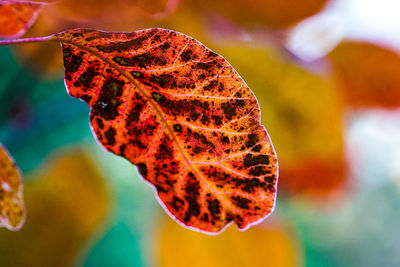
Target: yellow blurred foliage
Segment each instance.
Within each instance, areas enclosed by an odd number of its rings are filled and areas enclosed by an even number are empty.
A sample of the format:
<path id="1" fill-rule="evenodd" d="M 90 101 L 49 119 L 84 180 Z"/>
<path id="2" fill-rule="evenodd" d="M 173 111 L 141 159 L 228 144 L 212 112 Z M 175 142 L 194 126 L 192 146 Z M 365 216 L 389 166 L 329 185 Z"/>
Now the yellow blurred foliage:
<path id="1" fill-rule="evenodd" d="M 23 225 L 25 218 L 25 210 L 23 198 L 23 183 L 22 176 L 18 167 L 13 160 L 4 147 L 0 143 L 0 227 L 5 227 L 11 230 L 18 230 Z"/>
<path id="2" fill-rule="evenodd" d="M 349 41 L 345 41 L 340 44 L 330 53 L 329 58 L 332 63 L 332 70 L 339 82 L 341 91 L 348 105 L 355 107 L 380 107 L 391 108 L 400 106 L 400 55 L 395 52 L 373 44 L 363 42 Z"/>
<path id="3" fill-rule="evenodd" d="M 80 252 L 90 237 L 99 230 L 99 227 L 104 220 L 108 209 L 109 196 L 106 185 L 92 163 L 81 150 L 73 150 L 55 156 L 47 163 L 44 169 L 30 176 L 25 185 L 26 206 L 28 215 L 25 226 L 18 232 L 14 233 L 4 231 L 0 231 L 0 266 L 72 266 L 76 261 Z"/>
<path id="4" fill-rule="evenodd" d="M 248 230 L 243 232 L 238 231 L 235 227 L 230 226 L 222 234 L 215 236 L 211 236 L 186 229 L 175 222 L 171 219 L 164 216 L 163 224 L 161 225 L 160 236 L 157 237 L 158 247 L 155 248 L 155 255 L 157 255 L 157 265 L 161 267 L 227 267 L 241 267 L 245 266 L 258 267 L 287 267 L 300 266 L 300 254 L 299 247 L 296 240 L 291 232 L 281 225 L 277 224 L 261 227 L 252 227 Z"/>

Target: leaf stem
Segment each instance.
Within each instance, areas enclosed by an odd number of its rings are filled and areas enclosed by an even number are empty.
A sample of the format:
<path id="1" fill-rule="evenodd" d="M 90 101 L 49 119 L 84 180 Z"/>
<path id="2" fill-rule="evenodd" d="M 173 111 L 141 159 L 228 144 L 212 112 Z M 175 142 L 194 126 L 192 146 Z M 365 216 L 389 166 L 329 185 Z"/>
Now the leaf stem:
<path id="1" fill-rule="evenodd" d="M 46 42 L 44 41 L 56 41 L 51 37 L 53 36 L 46 36 L 44 37 L 36 37 L 30 38 L 12 39 L 0 40 L 0 45 L 1 45 L 20 44 L 25 43 Z"/>

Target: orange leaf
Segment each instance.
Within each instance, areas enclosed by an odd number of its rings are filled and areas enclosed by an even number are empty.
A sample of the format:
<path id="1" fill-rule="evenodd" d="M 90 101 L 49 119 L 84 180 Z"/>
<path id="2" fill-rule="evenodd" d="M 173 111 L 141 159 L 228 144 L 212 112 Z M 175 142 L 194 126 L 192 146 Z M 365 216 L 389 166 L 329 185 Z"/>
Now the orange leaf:
<path id="1" fill-rule="evenodd" d="M 25 219 L 25 210 L 23 200 L 23 185 L 22 176 L 20 171 L 15 163 L 4 147 L 0 145 L 0 217 L 0 227 L 5 227 L 11 230 L 19 230 L 24 223 Z"/>
<path id="2" fill-rule="evenodd" d="M 0 4 L 0 37 L 7 38 L 16 38 L 23 35 L 30 27 L 36 19 L 43 5 L 42 3 L 36 2 L 29 2 L 7 1 L 2 1 Z"/>
<path id="3" fill-rule="evenodd" d="M 142 176 L 156 188 L 158 196 L 166 210 L 181 223 L 189 227 L 209 233 L 218 232 L 234 220 L 240 229 L 245 229 L 267 216 L 273 209 L 276 195 L 277 173 L 277 158 L 265 128 L 260 123 L 260 113 L 257 101 L 250 89 L 228 62 L 197 41 L 185 35 L 164 29 L 149 29 L 131 33 L 112 33 L 89 30 L 72 30 L 50 37 L 62 42 L 65 68 L 65 82 L 71 96 L 83 99 L 91 107 L 90 120 L 93 131 L 101 144 L 108 150 L 127 159 L 137 165 Z"/>
<path id="4" fill-rule="evenodd" d="M 346 41 L 342 43 L 332 51 L 329 57 L 332 63 L 334 73 L 340 83 L 341 92 L 349 105 L 356 107 L 380 107 L 391 108 L 400 106 L 400 56 L 394 52 L 379 46 L 367 43 Z"/>

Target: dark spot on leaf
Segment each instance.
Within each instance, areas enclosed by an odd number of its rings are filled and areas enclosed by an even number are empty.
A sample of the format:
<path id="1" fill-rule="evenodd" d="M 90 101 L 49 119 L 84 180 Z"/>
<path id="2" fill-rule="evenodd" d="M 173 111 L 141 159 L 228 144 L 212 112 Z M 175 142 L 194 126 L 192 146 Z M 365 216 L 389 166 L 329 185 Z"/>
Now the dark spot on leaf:
<path id="1" fill-rule="evenodd" d="M 205 222 L 209 222 L 209 217 L 207 213 L 204 213 L 202 217 L 201 216 L 201 220 Z"/>
<path id="2" fill-rule="evenodd" d="M 208 205 L 208 209 L 210 213 L 210 214 L 214 220 L 216 220 L 218 219 L 221 212 L 221 208 L 220 203 L 217 199 L 210 200 L 208 199 L 207 201 Z"/>
<path id="3" fill-rule="evenodd" d="M 131 73 L 134 78 L 142 78 L 144 76 L 142 72 L 136 71 L 132 71 Z"/>
<path id="4" fill-rule="evenodd" d="M 82 63 L 82 57 L 74 54 L 70 57 L 70 59 L 69 61 L 64 58 L 64 62 L 65 70 L 66 73 L 73 73 L 77 72 Z"/>
<path id="5" fill-rule="evenodd" d="M 232 117 L 236 115 L 236 109 L 233 107 L 228 103 L 222 103 L 222 105 L 221 106 L 224 112 L 225 116 L 228 120 L 232 120 Z"/>
<path id="6" fill-rule="evenodd" d="M 215 125 L 217 125 L 218 126 L 222 124 L 222 118 L 219 116 L 217 116 L 213 115 L 212 118 L 214 121 Z"/>
<path id="7" fill-rule="evenodd" d="M 186 223 L 190 220 L 192 216 L 196 217 L 200 215 L 200 206 L 197 199 L 200 194 L 200 187 L 199 183 L 194 176 L 193 173 L 190 172 L 188 175 L 187 183 L 184 189 L 186 194 L 185 198 L 189 205 L 187 210 L 183 219 Z"/>
<path id="8" fill-rule="evenodd" d="M 267 165 L 268 163 L 269 165 L 269 159 L 268 155 L 256 155 L 254 156 L 250 154 L 247 154 L 245 157 L 244 162 L 244 166 L 247 167 L 263 164 Z"/>
<path id="9" fill-rule="evenodd" d="M 183 131 L 182 130 L 182 126 L 179 124 L 174 124 L 173 127 L 174 131 L 179 132 Z"/>
<path id="10" fill-rule="evenodd" d="M 268 174 L 271 172 L 264 166 L 257 166 L 253 168 L 249 171 L 249 173 L 250 175 L 257 176 Z"/>
<path id="11" fill-rule="evenodd" d="M 196 64 L 196 68 L 206 70 L 210 69 L 214 63 L 213 62 L 205 63 L 200 62 Z"/>
<path id="12" fill-rule="evenodd" d="M 81 95 L 83 96 L 79 97 L 87 103 L 89 103 L 91 101 L 92 97 L 88 95 Z"/>
<path id="13" fill-rule="evenodd" d="M 200 115 L 198 112 L 197 114 L 195 110 L 192 110 L 190 113 L 190 118 L 194 121 L 196 121 Z"/>
<path id="14" fill-rule="evenodd" d="M 245 103 L 245 101 L 243 100 L 237 100 L 236 103 L 236 105 L 240 107 L 244 107 Z"/>
<path id="15" fill-rule="evenodd" d="M 101 89 L 100 96 L 93 107 L 93 111 L 94 115 L 97 115 L 107 120 L 111 120 L 115 118 L 118 114 L 118 106 L 120 105 L 120 101 L 116 97 L 122 96 L 124 82 L 120 80 L 111 77 L 106 80 Z"/>
<path id="16" fill-rule="evenodd" d="M 152 75 L 149 81 L 155 84 L 161 88 L 177 88 L 176 79 L 173 75 L 169 74 L 162 74 L 160 75 Z"/>
<path id="17" fill-rule="evenodd" d="M 143 68 L 150 65 L 152 60 L 152 56 L 148 53 L 143 53 L 145 54 L 138 55 L 131 58 L 130 62 L 131 62 L 142 68 Z"/>
<path id="18" fill-rule="evenodd" d="M 264 181 L 267 183 L 272 184 L 274 181 L 274 177 L 264 177 Z"/>
<path id="19" fill-rule="evenodd" d="M 165 136 L 161 141 L 155 154 L 155 158 L 158 160 L 162 160 L 171 159 L 173 158 L 173 144 L 171 140 L 168 136 Z"/>
<path id="20" fill-rule="evenodd" d="M 177 211 L 181 210 L 184 206 L 184 201 L 180 198 L 176 196 L 174 196 L 172 202 L 172 207 Z"/>
<path id="21" fill-rule="evenodd" d="M 160 46 L 160 47 L 165 53 L 165 50 L 169 49 L 171 45 L 169 45 L 171 44 L 167 42 Z"/>
<path id="22" fill-rule="evenodd" d="M 105 136 L 107 140 L 108 144 L 109 145 L 113 146 L 115 143 L 115 135 L 116 133 L 114 129 L 113 128 L 109 128 L 105 133 Z"/>
<path id="23" fill-rule="evenodd" d="M 229 137 L 225 136 L 220 140 L 224 143 L 229 143 L 230 142 Z"/>
<path id="24" fill-rule="evenodd" d="M 147 178 L 148 171 L 147 168 L 146 164 L 142 163 L 138 163 L 140 164 L 137 164 L 138 170 L 141 175 L 145 178 Z"/>
<path id="25" fill-rule="evenodd" d="M 81 75 L 78 79 L 85 88 L 86 86 L 86 88 L 90 86 L 94 77 L 100 74 L 94 70 L 96 69 L 92 68 L 94 67 L 89 67 L 85 72 L 81 74 Z"/>
<path id="26" fill-rule="evenodd" d="M 218 83 L 218 82 L 214 80 L 212 81 L 207 85 L 202 88 L 206 91 L 210 91 L 215 88 Z"/>
<path id="27" fill-rule="evenodd" d="M 126 58 L 118 56 L 119 57 L 114 57 L 113 60 L 115 62 L 121 66 L 135 66 L 135 64 L 132 64 L 134 63 L 128 61 Z"/>
<path id="28" fill-rule="evenodd" d="M 246 143 L 246 147 L 249 148 L 253 147 L 256 144 L 257 140 L 257 135 L 253 133 L 252 135 L 251 133 L 248 137 L 248 139 Z"/>
<path id="29" fill-rule="evenodd" d="M 257 178 L 254 178 L 250 179 L 232 179 L 233 184 L 234 183 L 236 187 L 241 187 L 242 190 L 249 193 L 254 193 L 255 188 L 264 188 L 262 189 L 266 190 L 266 183 L 261 181 Z"/>
<path id="30" fill-rule="evenodd" d="M 125 154 L 126 144 L 122 144 L 119 148 L 120 151 L 119 154 L 120 155 L 125 157 Z"/>
<path id="31" fill-rule="evenodd" d="M 250 201 L 249 199 L 238 196 L 232 196 L 231 198 L 233 202 L 234 202 L 236 206 L 242 209 L 248 209 L 250 208 L 249 205 L 251 203 L 251 199 Z"/>
<path id="32" fill-rule="evenodd" d="M 186 50 L 182 52 L 180 56 L 182 61 L 185 62 L 189 61 L 191 59 L 192 51 L 190 50 Z"/>
<path id="33" fill-rule="evenodd" d="M 198 154 L 204 151 L 204 149 L 198 146 L 196 146 L 195 148 L 194 146 L 193 152 L 196 154 Z"/>
<path id="34" fill-rule="evenodd" d="M 201 123 L 204 124 L 208 124 L 208 123 L 210 120 L 208 116 L 204 114 L 203 115 L 201 119 Z"/>
<path id="35" fill-rule="evenodd" d="M 122 41 L 110 44 L 106 46 L 101 47 L 105 50 L 110 51 L 121 51 L 130 49 L 133 46 L 138 46 L 142 45 L 143 42 L 148 39 L 149 36 L 148 35 L 144 35 L 132 40 L 121 42 Z"/>
<path id="36" fill-rule="evenodd" d="M 157 102 L 159 103 L 163 103 L 165 101 L 165 97 L 162 95 L 156 92 L 153 92 L 152 95 L 153 99 Z"/>
<path id="37" fill-rule="evenodd" d="M 97 44 L 96 48 L 101 51 L 106 53 L 110 53 L 114 51 L 109 48 L 104 46 L 98 45 Z"/>
<path id="38" fill-rule="evenodd" d="M 260 145 L 256 145 L 258 146 L 253 147 L 251 151 L 256 152 L 256 153 L 261 151 L 262 146 Z"/>
<path id="39" fill-rule="evenodd" d="M 96 121 L 99 128 L 102 129 L 104 128 L 104 124 L 102 120 L 99 118 L 97 118 Z"/>

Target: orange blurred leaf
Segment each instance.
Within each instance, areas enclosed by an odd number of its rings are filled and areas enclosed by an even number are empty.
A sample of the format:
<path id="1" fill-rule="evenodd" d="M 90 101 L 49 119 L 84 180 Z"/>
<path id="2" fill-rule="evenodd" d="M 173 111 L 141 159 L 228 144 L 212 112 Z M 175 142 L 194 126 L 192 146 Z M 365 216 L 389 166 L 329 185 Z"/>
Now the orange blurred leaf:
<path id="1" fill-rule="evenodd" d="M 62 61 L 62 54 L 59 43 L 53 42 L 41 42 L 39 43 L 28 43 L 16 46 L 13 47 L 15 57 L 22 63 L 24 67 L 29 67 L 39 77 L 50 79 L 59 79 L 62 75 L 63 66 Z M 48 23 L 49 19 L 47 14 L 43 13 L 29 31 L 24 37 L 29 37 L 46 36 L 54 33 L 52 26 Z"/>
<path id="2" fill-rule="evenodd" d="M 23 35 L 31 26 L 34 22 L 43 6 L 43 4 L 39 2 L 35 2 L 11 1 L 0 1 L 0 37 L 7 38 L 16 38 Z"/>
<path id="3" fill-rule="evenodd" d="M 163 267 L 184 267 L 188 266 L 195 267 L 233 267 L 252 266 L 256 267 L 261 266 L 288 267 L 301 266 L 300 252 L 296 240 L 291 232 L 286 227 L 281 224 L 276 223 L 262 227 L 254 227 L 245 232 L 240 232 L 235 229 L 230 228 L 220 235 L 216 236 L 207 236 L 191 231 L 185 231 L 167 218 L 160 227 L 161 231 L 160 236 L 156 238 L 159 245 L 153 251 L 157 258 L 157 265 Z"/>
<path id="4" fill-rule="evenodd" d="M 140 25 L 144 21 L 152 18 L 153 16 L 161 13 L 168 9 L 168 5 L 171 0 L 155 0 L 151 1 L 143 0 L 116 0 L 112 1 L 106 0 L 66 0 L 55 3 L 48 12 L 55 14 L 61 19 L 76 23 L 80 26 L 85 25 L 87 26 L 107 28 L 112 27 L 115 31 L 115 27 L 118 26 L 120 30 L 131 30 L 132 27 Z"/>
<path id="5" fill-rule="evenodd" d="M 84 26 L 92 28 L 97 28 L 122 31 L 128 31 L 137 30 L 144 27 L 145 25 L 170 16 L 175 10 L 180 0 L 157 0 L 153 1 L 139 0 L 117 0 L 113 1 L 105 0 L 43 0 L 41 1 L 31 0 L 32 5 L 43 5 L 44 7 L 41 11 L 37 21 L 29 31 L 27 37 L 32 37 L 45 36 L 70 29 Z M 58 74 L 62 72 L 62 68 L 60 52 L 56 43 L 31 43 L 16 47 L 16 57 L 26 66 L 30 67 L 39 76 L 47 78 L 59 78 Z M 0 16 L 0 27 L 7 28 L 11 19 Z M 1 25 L 2 18 L 4 19 L 5 26 Z"/>
<path id="6" fill-rule="evenodd" d="M 329 193 L 332 193 L 343 188 L 347 181 L 347 176 L 345 162 L 342 155 L 340 153 L 337 158 L 333 157 L 328 159 L 324 159 L 320 157 L 312 158 L 300 158 L 298 162 L 289 164 L 283 164 L 280 169 L 281 169 L 280 176 L 282 177 L 280 185 L 287 194 L 294 195 L 301 194 L 319 198 L 323 198 L 327 199 Z"/>
<path id="7" fill-rule="evenodd" d="M 340 84 L 340 90 L 349 105 L 355 107 L 377 107 L 392 108 L 400 106 L 400 55 L 388 49 L 372 44 L 353 41 L 348 41 L 340 43 L 329 55 L 329 58 L 332 63 L 333 72 Z"/>
<path id="8" fill-rule="evenodd" d="M 275 203 L 277 176 L 277 161 L 275 153 L 265 128 L 261 125 L 258 103 L 252 92 L 228 62 L 197 41 L 185 35 L 164 29 L 149 29 L 131 33 L 111 33 L 88 30 L 71 30 L 49 38 L 62 41 L 65 69 L 65 82 L 71 96 L 83 99 L 91 108 L 90 119 L 93 130 L 100 143 L 108 150 L 127 159 L 138 166 L 140 172 L 145 179 L 155 186 L 159 198 L 169 213 L 181 223 L 189 227 L 211 233 L 218 232 L 234 220 L 240 229 L 245 229 L 261 220 L 271 212 Z"/>
<path id="9" fill-rule="evenodd" d="M 215 12 L 224 16 L 233 22 L 243 26 L 256 26 L 261 25 L 273 28 L 286 28 L 294 24 L 307 17 L 314 15 L 322 9 L 328 1 L 326 0 L 221 0 L 217 1 L 207 0 L 200 1 L 192 0 L 184 0 L 185 3 L 198 11 Z"/>
<path id="10" fill-rule="evenodd" d="M 6 150 L 5 147 L 0 144 L 0 214 L 0 227 L 5 227 L 11 230 L 19 230 L 24 223 L 25 219 L 25 209 L 23 199 L 23 185 L 22 176 L 20 170 Z"/>
<path id="11" fill-rule="evenodd" d="M 74 149 L 53 155 L 51 160 L 45 164 L 45 168 L 29 176 L 25 184 L 25 193 L 28 215 L 25 226 L 17 233 L 0 232 L 0 266 L 75 266 L 82 250 L 95 233 L 98 233 L 99 227 L 104 223 L 109 204 L 109 195 L 107 187 L 95 166 L 81 150 Z"/>

